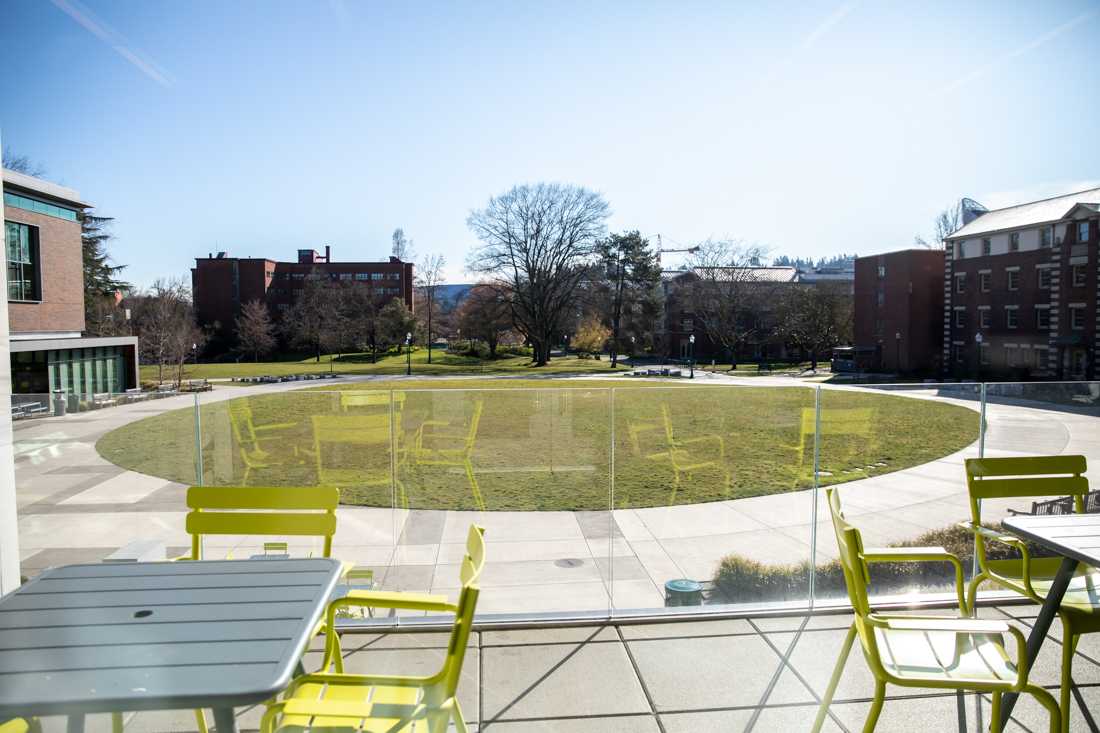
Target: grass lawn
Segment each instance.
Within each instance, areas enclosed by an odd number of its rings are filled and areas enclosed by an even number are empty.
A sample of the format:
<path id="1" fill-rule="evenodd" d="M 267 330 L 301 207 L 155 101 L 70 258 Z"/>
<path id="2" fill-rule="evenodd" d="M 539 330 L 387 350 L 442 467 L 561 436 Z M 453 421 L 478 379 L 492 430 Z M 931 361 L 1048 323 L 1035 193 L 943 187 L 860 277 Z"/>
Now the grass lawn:
<path id="1" fill-rule="evenodd" d="M 813 436 L 803 434 L 803 412 L 813 407 L 813 391 L 798 387 L 697 386 L 651 382 L 506 379 L 481 381 L 433 379 L 421 381 L 377 381 L 369 385 L 349 384 L 241 398 L 202 407 L 204 482 L 211 485 L 239 485 L 245 481 L 247 453 L 252 464 L 247 482 L 252 485 L 338 485 L 345 503 L 390 506 L 394 499 L 415 509 L 599 510 L 608 508 L 614 470 L 614 505 L 618 508 L 694 503 L 790 491 L 812 486 Z M 963 448 L 977 438 L 978 414 L 964 407 L 886 394 L 830 390 L 821 393 L 824 411 L 821 459 L 825 485 L 916 466 Z M 96 446 L 104 458 L 129 469 L 187 483 L 194 482 L 194 412 L 186 408 L 137 421 L 105 435 Z M 246 412 L 250 413 L 263 453 L 251 453 Z M 391 450 L 390 389 L 394 389 L 392 434 L 397 454 Z M 238 436 L 233 431 L 230 410 L 237 412 Z M 397 486 L 391 485 L 391 464 L 397 468 Z M 676 449 L 669 457 L 669 429 Z"/>
<path id="2" fill-rule="evenodd" d="M 331 371 L 342 374 L 404 375 L 406 370 L 406 355 L 389 354 L 379 357 L 377 363 L 371 363 L 368 354 L 324 355 L 319 363 L 313 358 L 291 361 L 189 364 L 184 369 L 184 379 L 222 379 L 268 375 L 281 376 L 300 374 L 312 374 Z M 411 354 L 413 375 L 484 374 L 529 374 L 534 375 L 588 373 L 608 373 L 612 371 L 609 360 L 580 359 L 574 356 L 554 358 L 545 367 L 534 367 L 529 357 L 510 356 L 489 360 L 453 355 L 437 349 L 433 350 L 431 364 L 427 364 L 427 349 L 418 349 Z M 146 365 L 141 367 L 141 379 L 146 382 L 157 381 L 157 367 Z M 171 379 L 173 374 L 166 370 L 165 380 Z M 627 367 L 619 365 L 618 371 L 627 371 Z"/>

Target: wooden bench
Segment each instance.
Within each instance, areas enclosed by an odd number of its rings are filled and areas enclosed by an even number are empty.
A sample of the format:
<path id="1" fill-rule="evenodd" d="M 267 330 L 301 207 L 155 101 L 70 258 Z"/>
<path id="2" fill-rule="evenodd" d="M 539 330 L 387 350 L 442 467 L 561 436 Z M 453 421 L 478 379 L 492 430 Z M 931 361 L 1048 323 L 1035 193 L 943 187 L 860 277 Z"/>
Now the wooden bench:
<path id="1" fill-rule="evenodd" d="M 109 392 L 107 393 L 94 393 L 92 396 L 92 404 L 98 408 L 112 406 L 117 404 L 117 399 L 113 398 Z"/>
<path id="2" fill-rule="evenodd" d="M 212 385 L 205 379 L 200 379 L 196 380 L 188 380 L 188 391 L 195 392 L 208 391 L 212 391 Z"/>

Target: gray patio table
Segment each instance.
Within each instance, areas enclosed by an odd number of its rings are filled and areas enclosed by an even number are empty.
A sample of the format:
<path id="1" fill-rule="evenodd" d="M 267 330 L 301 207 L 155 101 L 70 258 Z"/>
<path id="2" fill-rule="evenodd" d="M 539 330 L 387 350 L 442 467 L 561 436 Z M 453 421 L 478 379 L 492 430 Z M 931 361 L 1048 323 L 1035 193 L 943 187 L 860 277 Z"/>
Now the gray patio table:
<path id="1" fill-rule="evenodd" d="M 340 563 L 334 558 L 218 561 L 74 565 L 47 570 L 0 601 L 0 718 L 66 714 L 69 732 L 82 731 L 86 713 L 212 708 L 218 733 L 235 731 L 234 707 L 261 703 L 285 689 L 311 638 L 340 575 Z"/>
<path id="2" fill-rule="evenodd" d="M 1100 567 L 1100 514 L 1068 514 L 1063 515 L 1019 516 L 1005 518 L 1002 523 L 1005 528 L 1014 534 L 1043 546 L 1061 555 L 1063 559 L 1029 635 L 1026 648 L 1029 668 L 1033 665 L 1055 617 L 1079 563 Z M 1014 693 L 1007 693 L 1003 696 L 1001 718 L 1002 726 L 1006 726 L 1018 696 Z M 1070 711 L 1066 710 L 1061 713 L 1067 716 Z"/>

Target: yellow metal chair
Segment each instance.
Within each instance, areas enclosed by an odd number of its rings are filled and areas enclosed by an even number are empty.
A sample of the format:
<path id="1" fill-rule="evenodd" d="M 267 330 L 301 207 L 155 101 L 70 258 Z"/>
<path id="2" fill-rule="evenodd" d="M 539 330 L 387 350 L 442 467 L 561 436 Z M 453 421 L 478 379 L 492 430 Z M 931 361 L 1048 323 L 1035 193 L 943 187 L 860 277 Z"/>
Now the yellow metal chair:
<path id="1" fill-rule="evenodd" d="M 187 504 L 190 511 L 186 517 L 186 530 L 192 537 L 191 555 L 177 559 L 198 561 L 203 559 L 203 538 L 212 535 L 306 536 L 321 538 L 323 542 L 322 555 L 331 558 L 332 541 L 336 528 L 336 510 L 339 500 L 339 490 L 333 487 L 219 487 L 191 486 L 187 493 Z M 287 543 L 267 541 L 264 545 L 264 554 L 274 551 L 287 552 Z M 199 733 L 207 733 L 208 729 L 203 711 L 195 711 Z M 114 716 L 115 733 L 121 731 L 121 717 L 117 712 Z M 323 622 L 315 631 L 315 636 L 326 632 Z"/>
<path id="2" fill-rule="evenodd" d="M 964 595 L 963 568 L 958 558 L 940 547 L 864 548 L 859 530 L 845 521 L 836 489 L 826 491 L 839 550 L 839 556 L 855 618 L 850 628 L 812 728 L 815 733 L 821 729 L 851 649 L 857 635 L 876 684 L 871 709 L 863 729 L 867 733 L 874 730 L 885 699 L 886 683 L 907 687 L 961 690 L 989 693 L 992 698 L 992 733 L 1000 733 L 1000 708 L 1003 693 L 1024 692 L 1031 694 L 1050 712 L 1050 733 L 1058 732 L 1062 719 L 1055 699 L 1041 687 L 1029 683 L 1024 634 L 1006 622 L 971 619 Z M 869 565 L 878 562 L 948 562 L 954 567 L 959 609 L 958 617 L 894 615 L 873 612 L 868 599 Z M 1014 637 L 1017 658 L 1010 657 L 1004 646 L 1004 634 Z"/>
<path id="3" fill-rule="evenodd" d="M 966 470 L 972 517 L 972 522 L 962 525 L 974 532 L 980 571 L 968 585 L 968 603 L 973 607 L 979 585 L 985 580 L 1014 591 L 1042 604 L 1058 570 L 1062 557 L 1033 558 L 1023 540 L 982 526 L 980 501 L 984 499 L 1027 498 L 1045 496 L 1073 496 L 1074 512 L 1084 513 L 1084 498 L 1089 492 L 1085 457 L 1078 455 L 1050 456 L 967 459 Z M 1060 702 L 1063 719 L 1063 730 L 1068 730 L 1069 709 L 1072 687 L 1072 662 L 1080 634 L 1100 632 L 1100 570 L 1081 563 L 1065 595 L 1058 614 L 1063 624 L 1062 671 Z M 990 559 L 987 554 L 988 543 L 1007 545 L 1020 553 L 1020 559 Z"/>
<path id="4" fill-rule="evenodd" d="M 479 593 L 478 579 L 484 564 L 485 548 L 482 527 L 471 526 L 460 571 L 461 587 L 457 604 L 450 603 L 445 596 L 408 593 L 374 592 L 354 592 L 329 604 L 327 615 L 329 633 L 322 673 L 306 675 L 295 680 L 280 701 L 269 705 L 261 723 L 261 733 L 321 731 L 358 731 L 364 733 L 411 733 L 415 732 L 444 733 L 452 721 L 458 733 L 468 731 L 456 695 Z M 335 614 L 341 609 L 354 605 L 454 613 L 455 619 L 444 662 L 438 672 L 429 676 L 364 675 L 343 673 L 342 658 L 334 625 Z"/>
<path id="5" fill-rule="evenodd" d="M 233 438 L 238 448 L 244 468 L 242 483 L 247 484 L 252 470 L 262 470 L 289 463 L 301 463 L 297 444 L 286 445 L 286 431 L 298 427 L 298 422 L 273 423 L 257 426 L 254 422 L 251 408 L 246 397 L 229 401 L 228 411 Z M 275 442 L 283 445 L 273 446 Z"/>
<path id="6" fill-rule="evenodd" d="M 34 718 L 29 719 L 15 718 L 0 723 L 0 733 L 41 733 L 41 726 L 38 720 Z"/>
<path id="7" fill-rule="evenodd" d="M 409 502 L 395 467 L 406 459 L 402 446 L 400 426 L 391 422 L 388 411 L 373 414 L 329 416 L 312 416 L 314 449 L 318 483 L 339 486 L 396 486 L 401 505 L 407 509 Z M 330 453 L 340 446 L 352 446 L 356 448 L 356 461 L 333 460 Z M 389 456 L 395 439 L 396 460 L 378 461 L 379 456 Z"/>
<path id="8" fill-rule="evenodd" d="M 472 463 L 472 457 L 476 442 L 477 433 L 484 406 L 483 400 L 476 399 L 472 411 L 463 431 L 462 426 L 450 421 L 426 420 L 418 428 L 414 436 L 413 461 L 418 465 L 453 466 L 464 468 L 473 498 L 478 508 L 484 512 L 486 506 L 477 481 Z"/>
<path id="9" fill-rule="evenodd" d="M 727 494 L 730 486 L 730 474 L 725 460 L 724 441 L 720 435 L 708 434 L 690 438 L 682 438 L 675 435 L 670 410 L 668 404 L 661 404 L 661 425 L 664 435 L 664 451 L 647 454 L 646 459 L 656 461 L 667 461 L 673 472 L 674 483 L 668 504 L 674 504 L 683 477 L 704 469 L 715 469 L 721 473 Z M 636 433 L 631 433 L 632 440 L 636 439 Z M 637 434 L 645 428 L 639 427 Z"/>
<path id="10" fill-rule="evenodd" d="M 391 404 L 398 410 L 404 407 L 406 397 L 405 392 L 395 390 L 392 394 L 388 391 L 360 392 L 352 391 L 345 391 L 340 393 L 340 407 L 345 413 L 353 409 L 383 407 L 388 408 Z"/>

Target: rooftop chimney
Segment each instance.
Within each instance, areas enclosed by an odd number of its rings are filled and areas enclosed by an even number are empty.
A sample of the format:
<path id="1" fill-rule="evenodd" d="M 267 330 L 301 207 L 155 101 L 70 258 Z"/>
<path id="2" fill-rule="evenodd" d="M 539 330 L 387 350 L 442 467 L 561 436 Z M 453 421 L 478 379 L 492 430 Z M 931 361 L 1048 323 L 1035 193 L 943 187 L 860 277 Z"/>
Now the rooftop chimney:
<path id="1" fill-rule="evenodd" d="M 326 244 L 325 249 L 325 263 L 331 263 L 331 246 Z"/>

